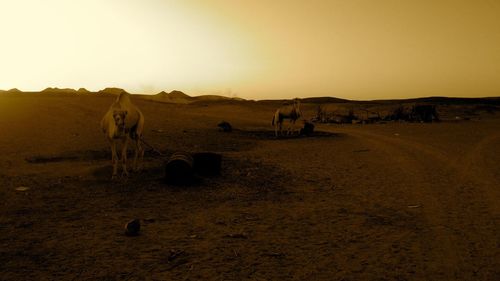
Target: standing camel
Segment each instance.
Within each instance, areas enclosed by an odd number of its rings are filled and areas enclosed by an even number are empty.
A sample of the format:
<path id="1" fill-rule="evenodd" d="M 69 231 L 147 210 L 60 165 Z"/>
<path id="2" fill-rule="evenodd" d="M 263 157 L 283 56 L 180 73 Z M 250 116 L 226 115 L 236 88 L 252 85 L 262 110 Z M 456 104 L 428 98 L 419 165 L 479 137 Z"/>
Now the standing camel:
<path id="1" fill-rule="evenodd" d="M 300 105 L 300 101 L 297 97 L 293 100 L 293 104 L 283 106 L 277 109 L 273 117 L 272 124 L 275 128 L 275 135 L 277 138 L 279 134 L 282 134 L 282 125 L 285 118 L 290 120 L 289 126 L 287 132 L 288 135 L 291 134 L 294 129 L 296 120 L 301 117 Z"/>
<path id="2" fill-rule="evenodd" d="M 133 170 L 138 171 L 138 158 L 141 157 L 141 163 L 144 155 L 144 150 L 141 143 L 144 124 L 144 117 L 140 110 L 131 102 L 129 93 L 122 92 L 106 113 L 101 122 L 101 128 L 105 135 L 111 146 L 113 170 L 112 179 L 116 179 L 119 159 L 117 153 L 117 141 L 122 143 L 121 151 L 122 173 L 122 177 L 128 177 L 127 164 L 127 147 L 129 139 L 135 143 L 135 154 L 133 164 Z"/>

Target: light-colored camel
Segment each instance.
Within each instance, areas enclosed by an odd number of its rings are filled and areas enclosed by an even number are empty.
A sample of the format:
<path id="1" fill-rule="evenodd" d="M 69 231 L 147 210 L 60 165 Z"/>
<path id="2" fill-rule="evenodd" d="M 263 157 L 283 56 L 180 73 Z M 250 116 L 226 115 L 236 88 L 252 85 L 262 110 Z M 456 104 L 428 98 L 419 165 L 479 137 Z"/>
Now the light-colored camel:
<path id="1" fill-rule="evenodd" d="M 144 150 L 141 142 L 144 124 L 144 117 L 142 113 L 130 100 L 130 93 L 122 92 L 106 113 L 101 122 L 101 128 L 105 135 L 111 146 L 113 170 L 112 179 L 116 179 L 119 159 L 117 153 L 117 141 L 122 143 L 121 151 L 122 177 L 128 177 L 127 164 L 127 147 L 129 140 L 133 141 L 135 145 L 135 154 L 133 164 L 133 170 L 136 171 L 139 169 L 138 162 L 138 157 L 142 161 L 144 154 Z"/>
<path id="2" fill-rule="evenodd" d="M 297 97 L 293 100 L 293 104 L 283 106 L 277 109 L 273 117 L 272 124 L 275 128 L 275 134 L 277 138 L 279 134 L 282 134 L 282 126 L 284 119 L 289 119 L 290 121 L 288 129 L 286 134 L 290 134 L 295 128 L 295 123 L 301 116 L 300 105 L 300 101 Z"/>

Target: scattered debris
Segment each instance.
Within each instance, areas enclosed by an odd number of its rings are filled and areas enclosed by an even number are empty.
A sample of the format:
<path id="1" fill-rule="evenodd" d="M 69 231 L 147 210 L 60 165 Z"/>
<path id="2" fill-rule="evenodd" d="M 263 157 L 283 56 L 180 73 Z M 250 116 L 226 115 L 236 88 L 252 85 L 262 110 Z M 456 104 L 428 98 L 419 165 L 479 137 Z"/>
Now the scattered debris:
<path id="1" fill-rule="evenodd" d="M 270 252 L 268 253 L 264 253 L 263 256 L 274 257 L 278 258 L 282 258 L 286 255 L 284 253 L 278 252 Z"/>
<path id="2" fill-rule="evenodd" d="M 14 189 L 17 191 L 21 191 L 23 192 L 28 190 L 31 188 L 24 186 L 20 186 Z"/>
<path id="3" fill-rule="evenodd" d="M 125 235 L 130 236 L 135 236 L 139 235 L 140 230 L 141 226 L 140 221 L 139 219 L 134 219 L 130 221 L 125 225 Z"/>
<path id="4" fill-rule="evenodd" d="M 169 255 L 167 258 L 167 260 L 170 265 L 168 269 L 169 270 L 171 270 L 177 267 L 185 264 L 189 262 L 189 257 L 184 250 L 177 250 L 171 249 Z M 189 267 L 193 269 L 193 266 Z"/>
<path id="5" fill-rule="evenodd" d="M 439 121 L 439 116 L 437 112 L 436 107 L 435 105 L 421 104 L 422 105 L 417 105 L 413 106 L 412 110 L 412 114 L 413 120 L 409 120 L 411 121 L 428 122 Z"/>
<path id="6" fill-rule="evenodd" d="M 232 131 L 232 127 L 230 123 L 225 121 L 220 122 L 217 126 L 219 127 L 221 131 L 226 132 L 230 132 Z"/>
<path id="7" fill-rule="evenodd" d="M 185 252 L 183 250 L 179 250 L 171 249 L 170 252 L 169 256 L 167 258 L 168 262 L 171 262 L 178 258 L 180 256 L 184 254 Z"/>
<path id="8" fill-rule="evenodd" d="M 220 225 L 227 225 L 225 221 L 222 219 L 216 219 L 215 224 Z"/>
<path id="9" fill-rule="evenodd" d="M 387 116 L 386 120 L 396 120 L 412 122 L 433 122 L 440 121 L 439 115 L 436 109 L 436 105 L 424 104 L 417 104 L 412 106 L 410 105 L 402 105 L 396 108 L 391 115 Z"/>
<path id="10" fill-rule="evenodd" d="M 233 234 L 229 234 L 224 236 L 224 237 L 229 238 L 243 239 L 247 239 L 249 237 L 244 233 L 235 233 Z"/>

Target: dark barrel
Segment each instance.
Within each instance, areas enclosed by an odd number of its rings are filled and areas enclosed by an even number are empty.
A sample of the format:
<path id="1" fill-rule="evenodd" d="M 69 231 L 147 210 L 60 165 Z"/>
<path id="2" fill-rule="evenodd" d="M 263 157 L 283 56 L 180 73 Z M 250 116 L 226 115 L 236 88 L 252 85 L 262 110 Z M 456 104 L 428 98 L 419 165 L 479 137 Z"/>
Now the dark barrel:
<path id="1" fill-rule="evenodd" d="M 194 170 L 197 174 L 205 176 L 215 176 L 220 175 L 221 169 L 222 155 L 220 154 L 209 152 L 202 152 L 198 153 L 193 153 L 193 164 Z"/>
<path id="2" fill-rule="evenodd" d="M 183 185 L 190 184 L 194 181 L 193 166 L 193 158 L 190 153 L 182 152 L 175 152 L 168 160 L 165 165 L 165 179 L 166 183 L 176 185 Z"/>
<path id="3" fill-rule="evenodd" d="M 314 131 L 314 124 L 309 122 L 305 122 L 303 127 L 300 132 L 301 135 L 305 135 L 309 136 L 313 135 Z"/>

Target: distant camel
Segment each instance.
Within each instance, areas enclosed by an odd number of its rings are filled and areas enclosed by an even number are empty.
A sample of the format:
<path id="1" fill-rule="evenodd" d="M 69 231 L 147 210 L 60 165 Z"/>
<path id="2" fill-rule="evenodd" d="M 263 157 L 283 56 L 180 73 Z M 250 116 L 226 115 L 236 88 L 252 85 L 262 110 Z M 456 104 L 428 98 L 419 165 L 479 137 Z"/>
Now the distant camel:
<path id="1" fill-rule="evenodd" d="M 130 94 L 125 92 L 120 94 L 116 100 L 111 106 L 101 121 L 101 127 L 105 135 L 111 146 L 113 170 L 112 179 L 116 179 L 117 175 L 118 157 L 116 150 L 116 144 L 118 141 L 122 141 L 121 158 L 123 171 L 122 172 L 122 176 L 127 177 L 128 173 L 126 165 L 127 159 L 127 147 L 129 138 L 135 142 L 135 155 L 133 163 L 133 168 L 136 172 L 138 169 L 138 165 L 137 161 L 140 156 L 142 162 L 144 151 L 141 142 L 144 124 L 144 117 L 140 110 L 134 105 L 132 103 L 130 99 Z"/>
<path id="2" fill-rule="evenodd" d="M 275 128 L 275 136 L 278 137 L 278 132 L 282 135 L 282 125 L 284 119 L 289 119 L 290 121 L 289 127 L 286 134 L 290 134 L 294 130 L 295 124 L 296 120 L 301 117 L 300 106 L 300 101 L 297 97 L 293 100 L 293 104 L 283 106 L 277 109 L 273 117 L 272 124 Z"/>

